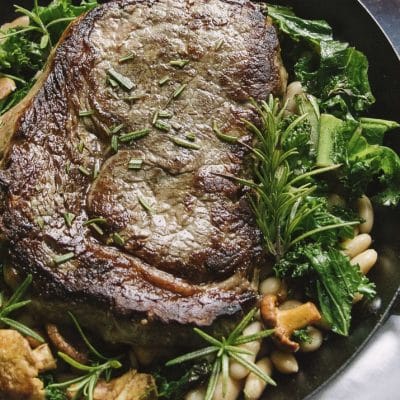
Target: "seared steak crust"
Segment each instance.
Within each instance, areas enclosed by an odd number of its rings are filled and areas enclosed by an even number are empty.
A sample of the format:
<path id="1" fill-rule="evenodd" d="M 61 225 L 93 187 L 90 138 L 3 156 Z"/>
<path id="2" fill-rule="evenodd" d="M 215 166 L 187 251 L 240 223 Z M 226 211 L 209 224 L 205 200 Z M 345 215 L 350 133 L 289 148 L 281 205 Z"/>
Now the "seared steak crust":
<path id="1" fill-rule="evenodd" d="M 210 325 L 219 317 L 236 314 L 253 303 L 256 297 L 249 282 L 253 268 L 259 261 L 262 251 L 260 237 L 242 189 L 220 174 L 246 175 L 244 146 L 226 144 L 217 138 L 212 129 L 213 121 L 224 131 L 238 135 L 244 132 L 241 119 L 255 119 L 248 103 L 249 98 L 262 99 L 281 90 L 282 82 L 279 70 L 279 46 L 275 31 L 255 5 L 245 0 L 162 0 L 158 1 L 118 0 L 99 7 L 71 25 L 60 42 L 41 79 L 25 102 L 6 116 L 2 135 L 5 152 L 0 177 L 3 189 L 1 228 L 9 243 L 12 262 L 19 271 L 33 274 L 35 297 L 48 308 L 54 303 L 58 311 L 84 307 L 93 326 L 97 314 L 112 314 L 115 320 L 132 321 L 141 320 L 178 326 L 186 324 Z M 148 135 L 133 141 L 120 141 L 118 152 L 110 148 L 112 137 L 144 129 L 149 129 Z M 153 125 L 157 111 L 169 112 L 172 118 L 158 120 L 168 125 L 161 129 Z M 123 87 L 112 71 L 116 71 L 133 83 L 131 91 Z M 141 342 L 140 338 L 114 334 L 114 340 Z M 131 159 L 144 160 L 141 169 L 128 169 Z M 177 146 L 176 138 L 200 147 L 196 149 Z M 73 252 L 73 257 L 62 263 L 55 262 L 58 256 Z M 186 66 L 171 65 L 172 60 L 189 60 Z M 94 226 L 84 222 L 97 217 L 103 218 Z M 65 213 L 73 214 L 71 224 L 65 222 Z M 165 75 L 171 78 L 164 84 L 158 83 Z M 189 133 L 196 137 L 193 143 L 186 137 Z M 100 331 L 107 321 L 97 323 Z M 120 60 L 128 54 L 133 54 L 127 61 Z M 84 117 L 81 110 L 91 111 Z"/>

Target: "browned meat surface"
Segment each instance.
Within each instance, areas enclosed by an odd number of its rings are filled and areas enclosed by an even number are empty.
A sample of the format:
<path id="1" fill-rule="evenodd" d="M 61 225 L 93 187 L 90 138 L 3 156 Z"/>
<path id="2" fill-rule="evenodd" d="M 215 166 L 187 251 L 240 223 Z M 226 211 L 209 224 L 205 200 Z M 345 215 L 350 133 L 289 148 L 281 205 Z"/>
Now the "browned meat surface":
<path id="1" fill-rule="evenodd" d="M 279 44 L 276 33 L 255 4 L 245 0 L 162 0 L 158 1 L 120 0 L 99 7 L 72 25 L 64 35 L 41 78 L 25 101 L 3 117 L 0 146 L 4 154 L 0 176 L 2 188 L 1 229 L 9 243 L 11 261 L 20 272 L 34 274 L 34 295 L 42 313 L 51 319 L 62 319 L 68 310 L 75 312 L 83 325 L 99 331 L 105 338 L 117 341 L 148 344 L 155 326 L 164 329 L 161 344 L 182 343 L 186 325 L 210 326 L 218 319 L 240 313 L 256 301 L 249 280 L 262 252 L 260 237 L 242 188 L 215 173 L 246 176 L 246 155 L 243 146 L 226 144 L 217 138 L 211 129 L 214 120 L 223 132 L 245 136 L 242 119 L 255 119 L 248 104 L 249 98 L 264 99 L 271 93 L 280 93 L 284 84 L 280 72 Z M 128 142 L 126 133 L 145 130 L 146 136 Z M 113 136 L 119 136 L 118 152 L 110 148 Z M 131 159 L 142 162 L 141 169 L 129 169 Z M 102 218 L 95 226 L 84 223 L 94 218 Z M 70 255 L 65 262 L 56 262 L 61 255 Z M 170 79 L 162 85 L 159 81 L 167 75 Z M 109 133 L 118 125 L 121 129 L 115 134 Z M 69 224 L 65 220 L 65 213 L 71 213 Z M 158 111 L 159 117 L 154 127 L 154 116 Z M 174 61 L 183 61 L 181 66 L 173 65 Z"/>

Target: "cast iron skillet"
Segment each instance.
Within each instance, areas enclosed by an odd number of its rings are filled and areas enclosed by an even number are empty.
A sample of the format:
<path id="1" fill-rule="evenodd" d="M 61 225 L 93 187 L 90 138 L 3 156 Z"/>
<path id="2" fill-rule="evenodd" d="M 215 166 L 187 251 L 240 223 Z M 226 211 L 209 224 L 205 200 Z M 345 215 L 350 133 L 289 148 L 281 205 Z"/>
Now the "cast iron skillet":
<path id="1" fill-rule="evenodd" d="M 377 210 L 376 224 L 372 235 L 375 241 L 374 247 L 379 253 L 379 262 L 370 274 L 371 279 L 375 282 L 379 296 L 369 305 L 361 305 L 355 310 L 351 334 L 348 339 L 332 335 L 317 354 L 299 355 L 300 371 L 297 375 L 291 377 L 283 376 L 278 378 L 279 384 L 277 388 L 269 387 L 267 400 L 290 400 L 309 399 L 331 379 L 343 370 L 366 343 L 388 316 L 399 292 L 400 280 L 400 237 L 398 233 L 400 217 L 400 210 Z M 321 1 L 317 0 L 270 1 L 293 6 L 299 15 L 308 18 L 326 19 L 332 24 L 336 37 L 349 42 L 368 55 L 370 63 L 370 78 L 374 94 L 377 99 L 376 105 L 371 109 L 370 115 L 400 121 L 400 61 L 387 38 L 376 22 L 358 0 Z M 0 22 L 10 21 L 14 16 L 12 6 L 14 2 L 27 7 L 32 7 L 32 1 L 26 0 L 3 1 Z M 400 136 L 395 133 L 388 137 L 387 143 L 400 152 Z"/>

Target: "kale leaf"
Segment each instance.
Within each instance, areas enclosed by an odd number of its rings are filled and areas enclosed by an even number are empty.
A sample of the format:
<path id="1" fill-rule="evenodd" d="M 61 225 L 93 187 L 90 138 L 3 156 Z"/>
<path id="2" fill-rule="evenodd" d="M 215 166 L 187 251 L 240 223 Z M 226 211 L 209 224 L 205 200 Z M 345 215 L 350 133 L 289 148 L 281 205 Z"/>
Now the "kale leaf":
<path id="1" fill-rule="evenodd" d="M 190 368 L 185 371 L 179 376 L 170 376 L 164 375 L 163 371 L 157 371 L 152 373 L 156 380 L 158 391 L 158 395 L 160 399 L 169 400 L 179 400 L 183 399 L 185 394 L 193 387 L 204 381 L 209 375 L 211 371 L 211 368 L 209 363 L 205 361 L 201 361 L 192 365 Z"/>
<path id="2" fill-rule="evenodd" d="M 31 11 L 20 8 L 18 10 L 23 14 L 31 16 L 29 27 L 10 29 L 0 33 L 4 37 L 0 41 L 0 76 L 5 75 L 10 75 L 15 81 L 18 89 L 0 102 L 0 116 L 23 99 L 33 85 L 37 72 L 43 68 L 49 56 L 52 46 L 56 44 L 68 24 L 75 18 L 85 12 L 93 8 L 98 4 L 96 0 L 83 0 L 79 6 L 73 5 L 72 0 L 53 0 L 49 5 L 44 7 L 38 6 Z"/>
<path id="3" fill-rule="evenodd" d="M 301 81 L 307 92 L 314 95 L 320 99 L 320 105 L 322 110 L 342 117 L 359 114 L 375 102 L 368 79 L 368 61 L 364 54 L 345 43 L 334 40 L 330 26 L 324 21 L 302 19 L 296 16 L 290 8 L 275 6 L 268 6 L 268 14 L 282 33 L 300 46 L 299 51 L 301 57 L 297 59 L 294 68 L 296 78 Z"/>
<path id="4" fill-rule="evenodd" d="M 346 256 L 336 249 L 324 250 L 318 242 L 297 247 L 286 255 L 274 268 L 277 275 L 283 278 L 301 280 L 305 286 L 308 295 L 316 300 L 325 319 L 330 324 L 333 331 L 341 335 L 347 336 L 349 332 L 353 299 L 357 292 L 371 299 L 375 295 L 374 284 L 370 282 L 367 277 L 363 276 L 357 266 L 352 266 Z"/>

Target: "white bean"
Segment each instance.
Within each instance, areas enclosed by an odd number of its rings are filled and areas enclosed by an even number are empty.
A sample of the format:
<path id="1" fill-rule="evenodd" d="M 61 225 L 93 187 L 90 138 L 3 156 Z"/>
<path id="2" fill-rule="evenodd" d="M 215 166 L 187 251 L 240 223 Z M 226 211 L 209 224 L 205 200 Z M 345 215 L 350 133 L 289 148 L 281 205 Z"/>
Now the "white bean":
<path id="1" fill-rule="evenodd" d="M 372 242 L 372 237 L 368 234 L 364 233 L 356 236 L 352 239 L 349 239 L 343 242 L 341 246 L 344 250 L 343 251 L 348 257 L 353 258 L 359 254 L 360 254 L 369 248 Z"/>
<path id="2" fill-rule="evenodd" d="M 226 384 L 226 392 L 224 397 L 223 388 L 223 382 L 222 375 L 220 374 L 212 400 L 236 400 L 239 396 L 241 392 L 243 385 L 242 381 L 236 380 L 228 376 Z"/>
<path id="3" fill-rule="evenodd" d="M 244 395 L 246 400 L 258 400 L 261 396 L 265 389 L 267 383 L 262 380 L 257 376 L 253 373 L 250 373 L 246 379 L 244 389 Z M 266 357 L 259 360 L 256 364 L 263 372 L 271 377 L 273 368 L 270 359 Z"/>
<path id="4" fill-rule="evenodd" d="M 321 331 L 311 326 L 306 329 L 310 338 L 310 342 L 302 342 L 300 345 L 300 350 L 303 352 L 313 352 L 319 349 L 321 346 L 323 342 L 323 336 Z"/>
<path id="5" fill-rule="evenodd" d="M 374 213 L 373 208 L 371 202 L 367 196 L 363 195 L 362 197 L 358 199 L 357 204 L 358 213 L 360 217 L 360 218 L 365 221 L 359 225 L 360 229 L 360 233 L 370 233 L 373 227 L 374 221 Z"/>
<path id="6" fill-rule="evenodd" d="M 249 370 L 241 364 L 235 360 L 231 360 L 230 364 L 230 368 L 229 372 L 231 377 L 236 380 L 240 380 L 244 378 L 249 374 Z M 261 342 L 262 341 L 258 340 L 238 346 L 253 353 L 252 355 L 242 354 L 241 356 L 250 362 L 254 362 L 259 351 L 261 347 Z M 243 332 L 243 336 L 251 335 L 260 332 L 263 328 L 261 323 L 257 321 L 249 325 Z"/>
<path id="7" fill-rule="evenodd" d="M 351 265 L 359 265 L 360 270 L 365 276 L 375 264 L 377 261 L 378 255 L 376 251 L 372 249 L 369 249 L 358 255 L 350 260 Z"/>
<path id="8" fill-rule="evenodd" d="M 185 400 L 204 400 L 206 392 L 206 390 L 204 387 L 200 387 L 195 389 L 194 389 L 187 393 L 185 397 Z"/>
<path id="9" fill-rule="evenodd" d="M 279 292 L 282 283 L 280 279 L 276 277 L 269 277 L 261 282 L 259 289 L 259 290 L 262 295 L 271 294 L 275 295 Z"/>
<path id="10" fill-rule="evenodd" d="M 288 300 L 281 304 L 279 307 L 280 310 L 289 310 L 297 307 L 302 305 L 303 304 L 299 301 L 295 300 Z"/>
<path id="11" fill-rule="evenodd" d="M 291 83 L 290 83 L 287 88 L 285 98 L 285 103 L 287 100 L 286 110 L 290 112 L 295 113 L 297 110 L 297 104 L 295 98 L 295 96 L 303 93 L 303 89 L 300 81 L 295 81 Z"/>
<path id="12" fill-rule="evenodd" d="M 298 364 L 296 359 L 292 353 L 284 352 L 276 350 L 277 351 L 272 352 L 271 356 L 271 360 L 274 366 L 277 370 L 283 374 L 290 374 L 297 373 L 299 369 Z"/>

